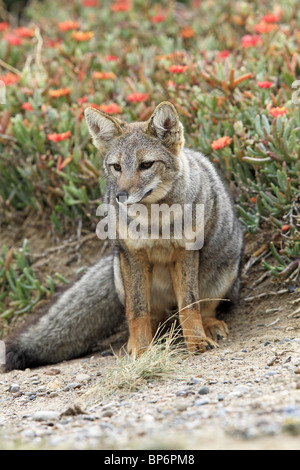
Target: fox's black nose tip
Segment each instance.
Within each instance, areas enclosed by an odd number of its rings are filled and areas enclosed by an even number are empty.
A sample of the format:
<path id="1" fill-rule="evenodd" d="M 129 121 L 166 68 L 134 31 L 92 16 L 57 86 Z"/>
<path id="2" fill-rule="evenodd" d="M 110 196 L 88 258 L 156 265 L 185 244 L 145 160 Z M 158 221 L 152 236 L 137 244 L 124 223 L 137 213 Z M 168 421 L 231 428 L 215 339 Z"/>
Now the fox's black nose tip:
<path id="1" fill-rule="evenodd" d="M 121 202 L 126 202 L 126 201 L 128 197 L 128 192 L 126 191 L 121 191 L 119 192 L 118 192 L 116 196 L 116 200 L 119 204 L 119 202 L 123 203 Z"/>

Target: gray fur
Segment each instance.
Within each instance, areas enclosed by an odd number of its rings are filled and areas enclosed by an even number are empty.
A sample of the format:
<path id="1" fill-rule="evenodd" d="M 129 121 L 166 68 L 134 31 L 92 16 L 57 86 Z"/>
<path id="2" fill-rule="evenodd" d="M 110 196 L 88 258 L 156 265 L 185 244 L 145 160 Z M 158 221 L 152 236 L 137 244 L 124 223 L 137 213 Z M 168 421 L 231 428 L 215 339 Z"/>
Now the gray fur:
<path id="1" fill-rule="evenodd" d="M 135 318 L 150 306 L 152 327 L 163 320 L 163 313 L 177 306 L 176 297 L 170 274 L 178 259 L 182 259 L 182 267 L 187 273 L 187 292 L 183 289 L 182 307 L 198 299 L 229 299 L 236 302 L 239 294 L 239 278 L 243 247 L 243 232 L 226 187 L 211 162 L 199 152 L 184 148 L 183 128 L 178 118 L 175 108 L 169 103 L 162 103 L 157 108 L 147 123 L 126 124 L 92 108 L 86 111 L 87 122 L 95 144 L 104 152 L 104 167 L 108 182 L 105 200 L 118 210 L 124 210 L 124 205 L 116 201 L 116 195 L 120 190 L 128 193 L 127 205 L 141 202 L 149 208 L 153 204 L 205 204 L 204 244 L 201 250 L 185 253 L 184 244 L 175 239 L 137 240 L 117 238 L 113 254 L 100 261 L 54 303 L 47 313 L 22 332 L 15 335 L 7 345 L 7 370 L 57 362 L 86 354 L 94 343 L 108 336 L 124 317 L 124 304 L 129 305 Z M 211 303 L 204 301 L 199 308 L 203 317 L 214 317 L 219 301 Z M 149 303 L 145 297 L 146 286 L 144 276 L 149 267 L 153 275 Z M 145 171 L 140 171 L 141 163 L 154 161 L 153 166 Z M 206 338 L 208 345 L 216 344 Z M 148 228 L 148 219 L 144 222 Z"/>
<path id="2" fill-rule="evenodd" d="M 41 316 L 36 322 L 7 342 L 6 369 L 23 368 L 58 362 L 87 354 L 91 349 L 92 345 L 111 334 L 116 326 L 121 322 L 124 315 L 124 310 L 115 294 L 113 268 L 113 254 L 110 254 L 88 270 L 79 281 L 72 285 L 50 308 L 46 315 Z"/>

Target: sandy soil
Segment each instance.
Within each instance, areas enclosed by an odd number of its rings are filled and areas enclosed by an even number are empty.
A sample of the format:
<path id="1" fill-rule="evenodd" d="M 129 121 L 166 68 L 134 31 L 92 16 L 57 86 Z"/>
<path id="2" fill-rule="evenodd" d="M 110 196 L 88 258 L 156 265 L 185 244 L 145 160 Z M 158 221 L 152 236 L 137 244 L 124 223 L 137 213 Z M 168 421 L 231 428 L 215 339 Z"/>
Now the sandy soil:
<path id="1" fill-rule="evenodd" d="M 177 366 L 187 368 L 186 377 L 157 382 L 146 383 L 134 392 L 123 392 L 94 403 L 89 402 L 87 393 L 96 386 L 100 387 L 107 370 L 114 366 L 116 357 L 100 353 L 52 366 L 0 374 L 0 448 L 85 449 L 171 449 L 175 450 L 214 449 L 300 449 L 300 306 L 299 285 L 284 282 L 265 276 L 259 260 L 253 254 L 262 248 L 268 236 L 262 235 L 247 238 L 241 302 L 237 309 L 226 318 L 230 331 L 230 338 L 220 343 L 220 348 L 195 357 L 190 357 Z M 71 280 L 79 267 L 92 264 L 100 250 L 99 241 L 91 235 L 85 242 L 73 243 L 58 249 L 65 241 L 53 240 L 41 222 L 41 227 L 37 227 L 37 222 L 30 220 L 22 228 L 10 227 L 0 233 L 0 244 L 20 246 L 24 237 L 28 237 L 31 254 L 40 254 L 51 247 L 57 247 L 45 256 L 37 257 L 34 267 L 41 277 L 59 272 Z M 250 267 L 247 263 L 250 259 L 256 262 Z M 17 322 L 27 321 L 25 316 Z"/>

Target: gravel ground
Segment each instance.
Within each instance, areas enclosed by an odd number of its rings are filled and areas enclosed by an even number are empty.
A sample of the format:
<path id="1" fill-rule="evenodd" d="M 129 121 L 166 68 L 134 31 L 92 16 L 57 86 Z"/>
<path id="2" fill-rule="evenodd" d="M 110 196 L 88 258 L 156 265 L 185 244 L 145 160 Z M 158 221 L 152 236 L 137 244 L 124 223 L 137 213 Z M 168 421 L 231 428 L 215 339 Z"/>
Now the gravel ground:
<path id="1" fill-rule="evenodd" d="M 252 336 L 254 326 L 250 327 L 244 337 L 241 332 L 245 325 L 242 318 L 230 340 L 222 343 L 220 349 L 209 352 L 201 356 L 187 358 L 179 367 L 187 367 L 186 379 L 146 383 L 134 392 L 123 392 L 105 399 L 91 401 L 88 392 L 98 386 L 117 359 L 100 353 L 89 357 L 33 370 L 16 371 L 0 375 L 0 439 L 2 448 L 85 449 L 222 449 L 226 448 L 289 449 L 300 449 L 300 339 L 296 337 L 292 324 L 279 326 L 278 322 L 265 333 L 263 324 L 255 325 L 261 332 L 259 338 Z M 237 318 L 231 318 L 229 325 L 236 322 Z"/>
<path id="2" fill-rule="evenodd" d="M 264 272 L 258 262 L 243 275 L 242 299 L 238 308 L 226 318 L 230 331 L 229 339 L 220 343 L 220 348 L 201 355 L 187 358 L 178 362 L 178 377 L 145 383 L 132 392 L 120 390 L 117 394 L 100 399 L 95 390 L 101 391 L 105 377 L 118 360 L 113 356 L 100 352 L 87 357 L 31 370 L 15 371 L 0 375 L 0 449 L 104 449 L 108 450 L 147 449 L 198 450 L 196 449 L 300 449 L 300 336 L 299 311 L 300 288 L 294 285 L 278 283 L 275 278 L 261 277 Z M 63 271 L 64 261 L 69 270 L 74 270 L 95 258 L 95 247 L 81 251 L 78 263 L 71 267 L 66 261 L 74 253 L 65 253 L 65 261 L 60 252 L 42 267 L 44 273 L 53 270 L 69 275 L 70 271 Z M 262 242 L 255 239 L 252 244 L 247 243 L 246 261 Z"/>

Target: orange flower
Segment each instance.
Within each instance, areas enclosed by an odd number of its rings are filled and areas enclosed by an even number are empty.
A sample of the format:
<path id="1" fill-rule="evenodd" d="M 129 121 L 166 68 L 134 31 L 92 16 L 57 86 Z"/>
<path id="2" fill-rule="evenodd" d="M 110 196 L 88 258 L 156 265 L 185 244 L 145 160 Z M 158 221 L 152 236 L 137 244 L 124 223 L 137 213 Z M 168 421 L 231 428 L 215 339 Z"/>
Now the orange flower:
<path id="1" fill-rule="evenodd" d="M 47 136 L 48 140 L 55 142 L 59 142 L 63 140 L 65 140 L 71 137 L 72 136 L 71 131 L 67 131 L 63 133 L 58 133 L 48 134 Z"/>
<path id="2" fill-rule="evenodd" d="M 274 83 L 270 81 L 260 81 L 262 82 L 257 82 L 257 85 L 261 88 L 269 88 L 275 85 L 274 84 Z"/>
<path id="3" fill-rule="evenodd" d="M 104 72 L 97 71 L 93 72 L 93 78 L 96 79 L 103 79 L 101 80 L 110 79 L 114 80 L 116 79 L 116 75 L 112 72 Z"/>
<path id="4" fill-rule="evenodd" d="M 116 103 L 113 103 L 109 104 L 103 104 L 99 107 L 100 109 L 108 114 L 118 114 L 122 112 L 122 110 L 120 106 Z"/>
<path id="5" fill-rule="evenodd" d="M 69 95 L 71 92 L 70 88 L 59 88 L 61 89 L 51 90 L 49 92 L 50 97 L 54 98 L 58 98 L 64 96 Z"/>
<path id="6" fill-rule="evenodd" d="M 93 38 L 94 34 L 94 32 L 90 31 L 89 32 L 79 31 L 74 31 L 72 34 L 72 38 L 79 42 L 88 41 Z"/>
<path id="7" fill-rule="evenodd" d="M 232 141 L 232 138 L 228 137 L 229 136 L 224 136 L 212 142 L 211 147 L 214 150 L 216 150 L 224 148 L 226 146 L 230 145 Z"/>
<path id="8" fill-rule="evenodd" d="M 130 2 L 127 0 L 118 0 L 112 5 L 111 10 L 114 12 L 125 12 L 129 10 L 130 8 Z"/>
<path id="9" fill-rule="evenodd" d="M 26 102 L 22 104 L 21 109 L 27 111 L 33 111 L 32 104 L 31 106 L 30 102 Z"/>
<path id="10" fill-rule="evenodd" d="M 172 73 L 177 73 L 177 74 L 185 72 L 188 68 L 188 66 L 180 65 L 173 65 L 169 67 L 169 72 Z"/>
<path id="11" fill-rule="evenodd" d="M 94 103 L 88 103 L 89 108 L 90 107 L 93 107 L 97 109 L 99 109 L 99 105 Z"/>
<path id="12" fill-rule="evenodd" d="M 58 26 L 61 31 L 67 31 L 79 28 L 79 23 L 76 21 L 69 20 L 62 22 L 58 23 Z"/>
<path id="13" fill-rule="evenodd" d="M 246 48 L 253 47 L 255 46 L 262 41 L 262 37 L 259 35 L 246 35 L 242 37 L 242 46 Z"/>
<path id="14" fill-rule="evenodd" d="M 21 78 L 17 75 L 13 73 L 7 73 L 7 74 L 0 76 L 0 80 L 7 86 L 17 84 L 20 79 Z"/>
<path id="15" fill-rule="evenodd" d="M 254 30 L 255 32 L 263 34 L 272 31 L 277 28 L 277 25 L 273 24 L 269 24 L 265 22 L 262 21 L 254 26 Z"/>
<path id="16" fill-rule="evenodd" d="M 18 36 L 22 37 L 23 38 L 30 38 L 35 36 L 35 31 L 34 29 L 30 29 L 25 27 L 18 27 L 20 28 L 15 28 L 13 32 Z"/>
<path id="17" fill-rule="evenodd" d="M 189 26 L 187 26 L 181 30 L 180 35 L 181 37 L 186 39 L 194 37 L 196 34 L 193 28 Z"/>
<path id="18" fill-rule="evenodd" d="M 289 224 L 285 224 L 287 225 L 284 225 L 281 227 L 282 231 L 288 231 L 290 229 L 290 225 Z"/>
<path id="19" fill-rule="evenodd" d="M 150 94 L 148 93 L 135 92 L 131 94 L 130 94 L 126 97 L 127 101 L 132 102 L 130 103 L 142 102 L 147 101 L 149 98 Z"/>
<path id="20" fill-rule="evenodd" d="M 269 114 L 270 114 L 274 117 L 282 116 L 288 112 L 286 108 L 284 107 L 271 107 L 269 110 Z"/>

